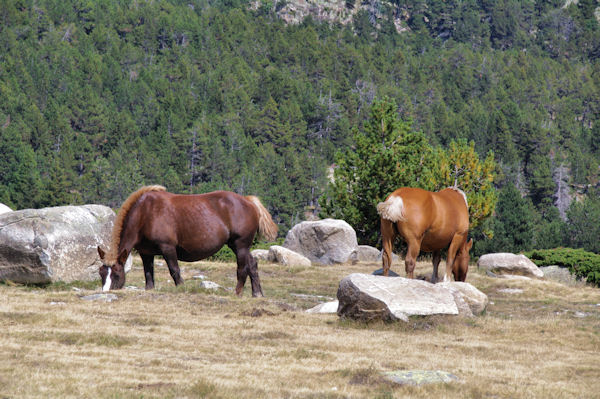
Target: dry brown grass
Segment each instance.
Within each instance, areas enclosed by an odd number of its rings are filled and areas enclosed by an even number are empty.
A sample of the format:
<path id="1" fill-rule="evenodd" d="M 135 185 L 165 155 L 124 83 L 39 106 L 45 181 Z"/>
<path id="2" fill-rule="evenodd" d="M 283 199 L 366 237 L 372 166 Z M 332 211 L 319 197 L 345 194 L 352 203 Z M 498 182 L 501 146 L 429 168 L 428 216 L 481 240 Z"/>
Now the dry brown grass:
<path id="1" fill-rule="evenodd" d="M 444 317 L 414 318 L 408 323 L 366 324 L 340 320 L 336 315 L 310 315 L 302 311 L 317 304 L 319 299 L 295 294 L 335 297 L 340 278 L 352 272 L 370 272 L 381 266 L 370 264 L 304 268 L 290 268 L 267 263 L 259 266 L 266 299 L 251 299 L 248 286 L 242 298 L 236 298 L 230 289 L 213 293 L 200 289 L 192 276 L 199 273 L 229 289 L 235 284 L 235 265 L 201 262 L 182 265 L 186 285 L 175 288 L 165 267 L 157 267 L 157 289 L 151 292 L 127 290 L 116 292 L 120 299 L 110 303 L 88 302 L 79 298 L 93 291 L 76 291 L 67 285 L 42 288 L 0 285 L 0 397 L 145 398 L 355 398 L 430 397 L 461 398 L 571 398 L 598 397 L 600 333 L 600 290 L 588 286 L 571 287 L 548 281 L 509 281 L 490 278 L 472 269 L 467 280 L 489 295 L 491 303 L 485 315 L 474 319 Z M 399 369 L 445 370 L 458 376 L 461 382 L 417 387 L 394 385 L 383 380 L 379 372 Z M 125 285 L 144 286 L 141 266 L 138 260 Z M 500 291 L 504 288 L 521 288 L 524 293 L 510 294 Z M 431 269 L 429 263 L 419 263 L 421 274 Z"/>

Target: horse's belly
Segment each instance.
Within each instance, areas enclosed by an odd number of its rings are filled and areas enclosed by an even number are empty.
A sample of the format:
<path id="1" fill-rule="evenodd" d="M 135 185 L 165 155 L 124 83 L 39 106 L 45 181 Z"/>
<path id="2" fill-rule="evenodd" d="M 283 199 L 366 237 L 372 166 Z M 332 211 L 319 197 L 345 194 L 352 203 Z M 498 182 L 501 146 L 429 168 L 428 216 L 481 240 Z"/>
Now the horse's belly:
<path id="1" fill-rule="evenodd" d="M 206 258 L 212 255 L 218 251 L 218 250 L 214 251 L 196 252 L 191 253 L 186 251 L 179 248 L 177 248 L 177 254 L 178 260 L 188 262 L 195 262 Z"/>
<path id="2" fill-rule="evenodd" d="M 453 236 L 451 236 L 429 234 L 425 236 L 421 244 L 421 251 L 427 252 L 431 252 L 443 249 L 449 246 Z"/>

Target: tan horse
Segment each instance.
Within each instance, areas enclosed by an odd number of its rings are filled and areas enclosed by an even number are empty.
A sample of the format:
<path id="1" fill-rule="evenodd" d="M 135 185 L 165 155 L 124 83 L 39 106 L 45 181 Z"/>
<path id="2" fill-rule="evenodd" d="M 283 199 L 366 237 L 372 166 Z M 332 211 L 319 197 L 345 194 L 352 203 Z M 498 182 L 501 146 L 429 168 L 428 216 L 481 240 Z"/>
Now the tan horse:
<path id="1" fill-rule="evenodd" d="M 383 265 L 383 275 L 387 276 L 392 260 L 392 249 L 395 238 L 399 233 L 408 245 L 405 261 L 405 269 L 408 278 L 414 278 L 414 271 L 416 259 L 421 251 L 433 252 L 433 271 L 431 282 L 436 283 L 438 266 L 441 259 L 441 250 L 448 247 L 447 261 L 444 281 L 451 281 L 451 272 L 456 281 L 465 281 L 468 269 L 468 264 L 470 259 L 469 252 L 472 246 L 472 239 L 467 241 L 469 222 L 468 204 L 465 193 L 455 188 L 448 188 L 435 193 L 417 188 L 404 187 L 394 191 L 386 200 L 377 205 L 377 210 L 381 218 L 381 230 L 383 249 L 382 261 Z"/>

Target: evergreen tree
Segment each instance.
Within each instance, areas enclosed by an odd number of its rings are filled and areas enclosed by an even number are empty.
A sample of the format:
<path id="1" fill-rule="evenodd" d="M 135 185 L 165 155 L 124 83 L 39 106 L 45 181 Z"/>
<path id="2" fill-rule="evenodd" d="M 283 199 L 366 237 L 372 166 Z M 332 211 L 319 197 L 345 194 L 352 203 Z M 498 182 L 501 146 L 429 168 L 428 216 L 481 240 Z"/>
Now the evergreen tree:
<path id="1" fill-rule="evenodd" d="M 516 253 L 531 249 L 533 240 L 533 232 L 534 228 L 532 215 L 532 209 L 526 198 L 523 198 L 517 188 L 511 182 L 500 191 L 496 208 L 496 218 L 492 221 L 493 239 L 475 242 L 475 249 L 476 253 L 494 252 L 512 252 Z"/>
<path id="2" fill-rule="evenodd" d="M 450 142 L 448 151 L 438 147 L 435 152 L 435 165 L 434 170 L 435 188 L 439 190 L 448 187 L 458 187 L 467 194 L 471 228 L 475 228 L 492 215 L 497 201 L 497 194 L 493 185 L 497 168 L 493 152 L 490 151 L 484 160 L 480 161 L 479 157 L 475 150 L 475 144 L 472 140 L 469 144 L 466 140 L 459 140 Z"/>
<path id="3" fill-rule="evenodd" d="M 600 253 L 600 226 L 598 222 L 600 219 L 600 193 L 596 190 L 592 190 L 585 199 L 581 202 L 574 201 L 567 212 L 567 222 L 565 225 L 565 232 L 569 245 L 574 248 L 583 248 L 588 251 L 596 253 Z"/>
<path id="4" fill-rule="evenodd" d="M 375 206 L 396 189 L 403 186 L 409 186 L 430 189 L 434 186 L 432 170 L 432 150 L 422 133 L 412 130 L 411 125 L 399 119 L 396 103 L 388 98 L 373 102 L 370 112 L 370 117 L 361 129 L 354 128 L 355 147 L 337 154 L 333 180 L 328 186 L 324 199 L 321 203 L 323 208 L 322 215 L 343 219 L 353 226 L 361 243 L 374 245 L 379 237 L 379 219 Z"/>

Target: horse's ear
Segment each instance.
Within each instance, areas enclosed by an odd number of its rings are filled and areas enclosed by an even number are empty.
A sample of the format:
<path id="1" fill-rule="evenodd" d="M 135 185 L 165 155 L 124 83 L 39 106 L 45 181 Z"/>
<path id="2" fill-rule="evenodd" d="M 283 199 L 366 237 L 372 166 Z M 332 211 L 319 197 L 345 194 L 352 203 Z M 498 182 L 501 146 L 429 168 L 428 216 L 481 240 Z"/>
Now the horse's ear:
<path id="1" fill-rule="evenodd" d="M 98 246 L 97 248 L 98 252 L 99 255 L 101 260 L 104 260 L 105 256 L 105 252 L 102 248 Z"/>
<path id="2" fill-rule="evenodd" d="M 118 263 L 122 265 L 125 265 L 125 263 L 127 260 L 129 254 L 128 253 L 126 249 L 123 249 L 119 255 L 118 259 Z"/>
<path id="3" fill-rule="evenodd" d="M 466 243 L 466 247 L 467 251 L 471 251 L 470 250 L 472 247 L 473 243 L 473 239 L 472 238 Z"/>

